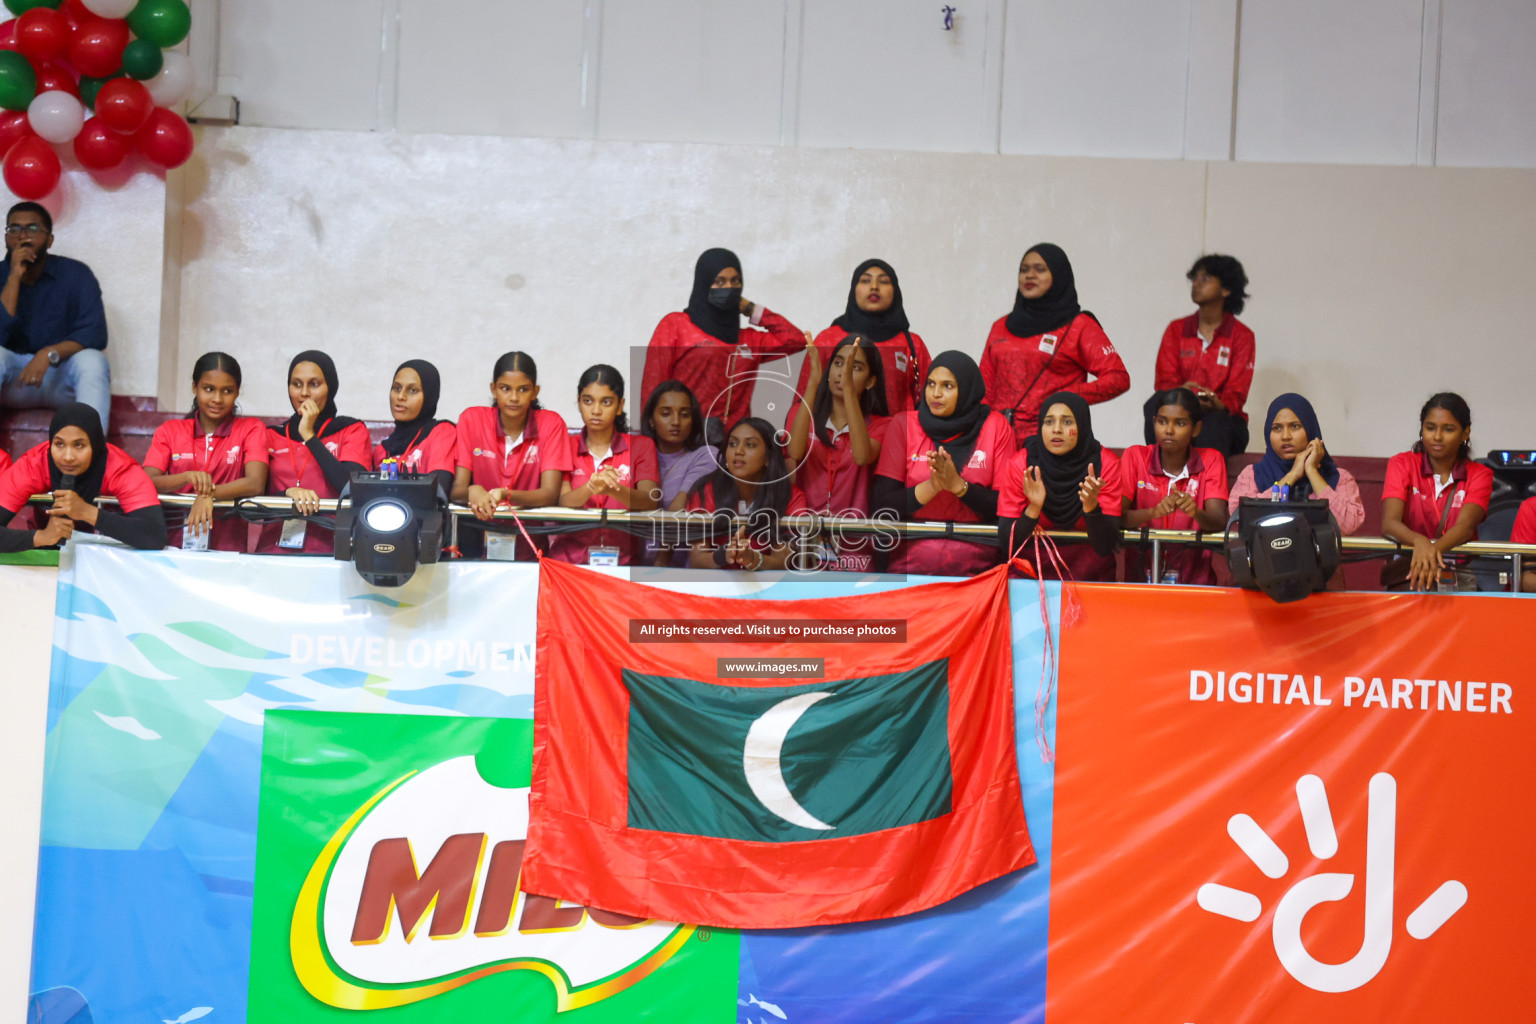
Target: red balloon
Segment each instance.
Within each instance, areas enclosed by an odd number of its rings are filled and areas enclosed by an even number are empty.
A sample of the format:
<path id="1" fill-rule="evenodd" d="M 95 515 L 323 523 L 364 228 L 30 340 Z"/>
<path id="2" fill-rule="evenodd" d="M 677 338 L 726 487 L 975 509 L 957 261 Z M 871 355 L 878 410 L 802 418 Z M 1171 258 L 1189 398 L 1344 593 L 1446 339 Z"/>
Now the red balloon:
<path id="1" fill-rule="evenodd" d="M 97 77 L 106 77 L 118 71 L 121 65 L 123 51 L 130 40 L 130 32 L 125 22 L 120 19 L 104 19 L 96 18 L 90 23 L 82 23 L 76 32 L 69 46 L 69 60 L 82 74 Z"/>
<path id="2" fill-rule="evenodd" d="M 74 151 L 80 163 L 90 170 L 108 170 L 118 165 L 128 155 L 132 140 L 102 125 L 100 117 L 92 117 L 85 122 L 81 131 L 73 141 Z"/>
<path id="3" fill-rule="evenodd" d="M 15 34 L 17 49 L 35 63 L 55 60 L 65 54 L 70 42 L 71 28 L 66 18 L 56 10 L 45 7 L 33 7 L 16 19 Z"/>
<path id="4" fill-rule="evenodd" d="M 0 153 L 6 152 L 18 141 L 33 134 L 25 111 L 0 111 Z"/>
<path id="5" fill-rule="evenodd" d="M 0 24 L 0 49 L 17 50 L 17 45 L 15 33 L 17 19 L 10 19 Z"/>
<path id="6" fill-rule="evenodd" d="M 97 119 L 106 127 L 126 135 L 131 135 L 143 128 L 155 107 L 147 87 L 140 81 L 126 77 L 112 79 L 102 85 L 97 95 L 94 107 Z"/>
<path id="7" fill-rule="evenodd" d="M 3 159 L 3 178 L 6 185 L 14 195 L 25 200 L 39 200 L 48 195 L 58 184 L 62 170 L 59 158 L 48 144 L 36 136 L 29 136 L 14 143 Z"/>
<path id="8" fill-rule="evenodd" d="M 57 10 L 63 15 L 73 31 L 83 24 L 90 23 L 101 19 L 82 4 L 84 0 L 64 0 Z"/>
<path id="9" fill-rule="evenodd" d="M 64 91 L 80 99 L 79 85 L 75 75 L 59 65 L 46 63 L 35 67 L 37 81 L 36 92 L 40 94 L 47 91 Z"/>
<path id="10" fill-rule="evenodd" d="M 141 154 L 152 163 L 168 169 L 178 167 L 187 161 L 193 152 L 194 140 L 190 127 L 180 115 L 164 108 L 154 108 L 147 123 L 134 137 L 134 141 Z"/>

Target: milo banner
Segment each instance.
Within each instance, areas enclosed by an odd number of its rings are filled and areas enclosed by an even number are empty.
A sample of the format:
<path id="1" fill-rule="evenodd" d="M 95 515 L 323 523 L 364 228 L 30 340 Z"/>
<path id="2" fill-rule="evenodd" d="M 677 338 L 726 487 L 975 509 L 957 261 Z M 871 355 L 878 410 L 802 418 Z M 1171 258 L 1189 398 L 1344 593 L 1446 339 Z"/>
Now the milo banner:
<path id="1" fill-rule="evenodd" d="M 629 915 L 526 887 L 535 766 L 534 689 L 537 636 L 566 624 L 537 621 L 538 567 L 489 563 L 428 566 L 399 591 L 369 588 L 348 565 L 317 559 L 130 552 L 93 544 L 64 557 L 57 609 L 32 986 L 37 1024 L 97 1021 L 426 1022 L 474 1020 L 732 1022 L 1002 1021 L 1334 1024 L 1415 1020 L 1525 1021 L 1535 888 L 1520 839 L 1536 750 L 1527 701 L 1534 661 L 1517 644 L 1536 619 L 1536 606 L 1521 598 L 1323 594 L 1283 607 L 1253 593 L 1161 587 L 1007 585 L 1015 757 L 1032 863 L 921 912 L 864 923 L 741 932 Z M 796 680 L 761 692 L 798 703 L 774 744 L 775 814 L 810 814 L 788 845 L 813 850 L 839 804 L 816 788 L 837 762 L 802 751 L 834 689 Z M 853 630 L 861 597 L 922 584 L 829 577 L 808 584 L 701 577 L 667 588 L 710 599 L 711 621 L 768 600 L 828 600 Z M 659 617 L 668 603 L 653 594 L 635 618 Z M 821 654 L 783 642 L 774 655 Z"/>

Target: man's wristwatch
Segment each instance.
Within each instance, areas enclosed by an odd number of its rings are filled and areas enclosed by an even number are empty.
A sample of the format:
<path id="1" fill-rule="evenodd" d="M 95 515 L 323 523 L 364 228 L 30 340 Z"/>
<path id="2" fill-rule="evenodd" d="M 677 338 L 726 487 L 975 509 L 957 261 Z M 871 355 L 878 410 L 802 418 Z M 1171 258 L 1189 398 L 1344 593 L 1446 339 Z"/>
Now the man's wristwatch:
<path id="1" fill-rule="evenodd" d="M 50 366 L 57 367 L 62 361 L 56 348 L 49 348 L 47 352 L 47 360 Z"/>

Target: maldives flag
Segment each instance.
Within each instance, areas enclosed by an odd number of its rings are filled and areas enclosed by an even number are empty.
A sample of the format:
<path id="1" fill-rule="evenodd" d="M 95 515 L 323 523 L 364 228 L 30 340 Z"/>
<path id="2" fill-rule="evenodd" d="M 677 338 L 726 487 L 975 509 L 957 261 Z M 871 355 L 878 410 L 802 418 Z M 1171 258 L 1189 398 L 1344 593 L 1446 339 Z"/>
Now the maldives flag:
<path id="1" fill-rule="evenodd" d="M 547 559 L 541 563 L 533 778 L 524 889 L 628 915 L 736 928 L 779 928 L 870 920 L 917 912 L 1033 862 L 1015 761 L 1010 631 L 1005 571 L 870 595 L 797 601 L 721 600 L 662 591 Z"/>

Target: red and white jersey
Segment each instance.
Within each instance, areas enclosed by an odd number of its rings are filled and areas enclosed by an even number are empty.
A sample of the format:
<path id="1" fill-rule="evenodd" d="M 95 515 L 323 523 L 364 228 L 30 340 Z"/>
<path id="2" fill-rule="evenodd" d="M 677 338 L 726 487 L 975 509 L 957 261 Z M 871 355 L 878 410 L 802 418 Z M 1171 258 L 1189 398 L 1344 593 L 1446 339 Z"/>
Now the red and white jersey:
<path id="1" fill-rule="evenodd" d="M 1388 461 L 1382 493 L 1383 499 L 1396 498 L 1404 502 L 1403 521 L 1408 528 L 1430 539 L 1438 539 L 1456 522 L 1464 505 L 1471 504 L 1488 510 L 1495 475 L 1490 467 L 1465 459 L 1459 459 L 1452 471 L 1451 481 L 1446 487 L 1440 488 L 1427 454 L 1410 451 L 1396 454 Z M 1470 539 L 1478 539 L 1475 530 Z M 1443 518 L 1446 529 L 1440 529 Z"/>
<path id="2" fill-rule="evenodd" d="M 1155 508 L 1173 488 L 1189 495 L 1201 509 L 1208 500 L 1228 500 L 1228 488 L 1225 460 L 1212 449 L 1190 448 L 1184 472 L 1177 477 L 1169 476 L 1163 468 L 1159 448 L 1155 445 L 1141 445 L 1128 448 L 1120 455 L 1118 488 L 1127 511 Z M 1172 513 L 1147 523 L 1153 529 L 1180 530 L 1197 530 L 1193 516 L 1176 509 Z"/>
<path id="3" fill-rule="evenodd" d="M 600 468 L 614 467 L 625 487 L 638 488 L 643 480 L 651 488 L 658 487 L 660 474 L 655 444 L 650 438 L 638 435 L 616 434 L 608 454 L 601 462 L 589 451 L 584 430 L 575 440 L 574 466 L 570 474 L 570 486 L 574 489 L 585 485 Z M 594 529 L 571 534 L 558 534 L 551 538 L 549 555 L 557 560 L 584 565 L 590 561 L 589 548 L 616 548 L 619 564 L 631 564 L 640 539 L 628 531 L 616 529 Z M 604 494 L 590 497 L 583 507 L 621 509 L 627 508 L 618 497 Z"/>
<path id="4" fill-rule="evenodd" d="M 191 472 L 208 472 L 215 485 L 236 482 L 244 477 L 246 465 L 253 462 L 268 465 L 267 425 L 253 417 L 229 417 L 212 433 L 201 432 L 196 415 L 186 418 L 168 421 L 156 429 L 143 465 L 170 476 Z M 208 546 L 216 550 L 245 551 L 248 543 L 248 524 L 236 516 L 216 513 Z M 179 527 L 170 529 L 167 546 L 178 548 L 182 543 L 182 531 Z M 192 487 L 188 482 L 176 493 L 191 493 Z"/>
<path id="5" fill-rule="evenodd" d="M 509 451 L 498 408 L 492 406 L 475 406 L 464 410 L 457 422 L 456 465 L 471 469 L 471 482 L 486 489 L 537 490 L 543 471 L 571 472 L 573 468 L 573 442 L 563 419 L 555 412 L 544 409 L 532 410 L 526 421 L 522 435 Z"/>
<path id="6" fill-rule="evenodd" d="M 1199 333 L 1198 314 L 1172 321 L 1166 328 L 1160 344 L 1155 371 L 1155 390 L 1162 391 L 1182 386 L 1186 382 L 1193 381 L 1215 392 L 1230 414 L 1248 419 L 1244 408 L 1252 383 L 1255 359 L 1255 333 L 1229 312 L 1207 345 Z"/>
<path id="7" fill-rule="evenodd" d="M 427 435 L 396 458 L 400 469 L 424 474 L 439 471 L 445 471 L 452 475 L 456 467 L 457 432 L 454 424 L 445 421 L 437 423 Z M 371 467 L 375 472 L 380 469 L 384 460 L 391 457 L 385 452 L 382 444 L 373 445 Z"/>
<path id="8" fill-rule="evenodd" d="M 1028 506 L 1023 489 L 1024 472 L 1029 466 L 1027 450 L 1020 448 L 1009 465 L 999 491 L 998 515 L 1000 519 L 1020 517 Z M 1103 482 L 1098 499 L 1099 508 L 1108 516 L 1121 516 L 1122 499 L 1120 459 L 1105 447 L 1101 454 L 1102 464 L 1097 474 Z M 1057 530 L 1086 530 L 1086 518 L 1080 514 L 1073 523 L 1055 523 L 1041 519 L 1042 528 Z"/>
<path id="9" fill-rule="evenodd" d="M 889 413 L 894 416 L 903 412 L 915 410 L 922 398 L 928 372 L 931 366 L 931 356 L 921 337 L 915 333 L 904 332 L 889 339 L 874 343 L 880 354 L 882 375 Z M 833 324 L 814 338 L 824 366 L 829 365 L 836 347 L 849 334 L 843 327 Z M 809 385 L 809 359 L 802 363 L 797 390 L 798 395 L 805 396 Z"/>
<path id="10" fill-rule="evenodd" d="M 812 509 L 823 516 L 851 512 L 862 518 L 867 517 L 870 507 L 869 495 L 871 479 L 880 459 L 860 467 L 855 462 L 847 428 L 832 434 L 830 426 L 827 431 L 833 435 L 830 447 L 812 430 L 805 457 L 796 470 L 795 481 Z M 865 421 L 871 442 L 880 444 L 882 453 L 893 417 L 872 416 Z"/>
<path id="11" fill-rule="evenodd" d="M 153 483 L 138 462 L 117 446 L 109 443 L 106 454 L 107 461 L 100 495 L 118 499 L 120 511 L 127 513 L 159 504 L 159 496 Z M 50 479 L 50 442 L 45 441 L 25 452 L 0 479 L 0 506 L 13 513 L 25 508 L 31 495 L 51 492 L 53 488 Z"/>
<path id="12" fill-rule="evenodd" d="M 1511 533 L 1510 542 L 1520 544 L 1536 544 L 1536 496 L 1525 500 L 1520 506 Z"/>
<path id="13" fill-rule="evenodd" d="M 742 327 L 736 345 L 727 344 L 702 330 L 683 312 L 670 313 L 659 322 L 647 349 L 640 396 L 641 408 L 658 385 L 670 379 L 680 379 L 693 392 L 706 418 L 718 417 L 729 426 L 750 413 L 758 374 L 764 363 L 804 350 L 804 333 L 786 319 L 760 306 L 755 308 L 751 322 L 765 328 Z M 788 370 L 783 374 L 788 395 Z"/>
<path id="14" fill-rule="evenodd" d="M 1055 331 L 1023 339 L 1008 331 L 1006 315 L 993 324 L 978 366 L 986 386 L 986 401 L 995 411 L 1010 410 L 1017 444 L 1037 433 L 1041 402 L 1056 391 L 1071 391 L 1091 404 L 1107 401 L 1130 389 L 1130 377 L 1113 344 L 1095 319 L 1087 314 L 1080 314 L 1069 324 Z"/>

